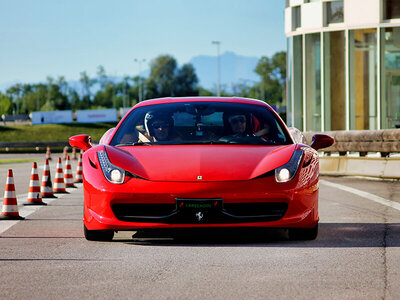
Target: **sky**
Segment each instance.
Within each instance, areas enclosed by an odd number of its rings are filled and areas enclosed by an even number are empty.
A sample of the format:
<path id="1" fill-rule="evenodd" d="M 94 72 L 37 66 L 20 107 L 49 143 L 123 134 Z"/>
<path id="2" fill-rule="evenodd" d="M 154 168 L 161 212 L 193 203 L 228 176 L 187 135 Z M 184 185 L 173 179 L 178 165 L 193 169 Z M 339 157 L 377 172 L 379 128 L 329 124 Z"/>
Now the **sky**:
<path id="1" fill-rule="evenodd" d="M 276 52 L 286 50 L 286 38 L 284 32 L 284 0 L 107 0 L 0 0 L 0 84 L 21 82 L 26 83 L 45 82 L 48 76 L 55 78 L 63 76 L 68 80 L 78 80 L 82 71 L 86 71 L 91 77 L 96 75 L 97 67 L 102 65 L 109 76 L 138 75 L 140 66 L 134 59 L 146 60 L 141 66 L 142 71 L 148 68 L 151 60 L 162 54 L 172 55 L 180 65 L 189 62 L 191 58 L 200 55 L 217 56 L 217 47 L 211 41 L 220 41 L 220 53 L 230 51 L 242 56 L 271 56 Z"/>

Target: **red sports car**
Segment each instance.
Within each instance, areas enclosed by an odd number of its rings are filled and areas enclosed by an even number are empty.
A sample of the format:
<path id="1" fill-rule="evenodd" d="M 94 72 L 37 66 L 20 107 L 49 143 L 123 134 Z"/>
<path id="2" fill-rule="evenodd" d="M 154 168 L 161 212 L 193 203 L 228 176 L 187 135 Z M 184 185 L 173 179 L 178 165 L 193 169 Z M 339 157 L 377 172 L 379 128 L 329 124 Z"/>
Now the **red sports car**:
<path id="1" fill-rule="evenodd" d="M 189 97 L 185 98 L 165 98 L 144 101 L 134 106 L 118 125 L 104 134 L 99 145 L 92 146 L 89 135 L 74 136 L 69 139 L 71 146 L 85 150 L 83 157 L 84 221 L 85 239 L 103 241 L 112 240 L 115 231 L 163 228 L 254 227 L 287 228 L 291 239 L 315 239 L 318 232 L 318 192 L 319 166 L 317 149 L 332 145 L 333 139 L 325 135 L 315 135 L 311 147 L 296 143 L 278 114 L 268 105 L 261 101 L 242 98 Z"/>

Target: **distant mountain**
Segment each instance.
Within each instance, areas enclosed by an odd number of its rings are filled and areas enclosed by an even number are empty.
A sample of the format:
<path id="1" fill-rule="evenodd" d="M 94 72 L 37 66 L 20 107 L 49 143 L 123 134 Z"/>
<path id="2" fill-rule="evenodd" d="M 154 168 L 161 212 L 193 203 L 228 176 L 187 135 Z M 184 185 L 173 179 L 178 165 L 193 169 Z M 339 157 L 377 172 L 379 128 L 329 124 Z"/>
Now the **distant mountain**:
<path id="1" fill-rule="evenodd" d="M 230 92 L 233 84 L 243 83 L 250 86 L 260 81 L 260 77 L 254 71 L 260 58 L 258 57 L 250 57 L 238 55 L 232 52 L 226 52 L 220 55 L 221 79 L 221 86 L 226 90 Z M 212 56 L 201 55 L 193 57 L 189 62 L 194 66 L 199 80 L 199 85 L 212 91 L 216 91 L 217 81 L 217 56 Z M 82 86 L 80 80 L 69 80 L 67 84 L 81 94 L 82 90 Z M 4 92 L 9 87 L 18 83 L 20 83 L 16 81 L 12 82 L 6 82 L 0 83 L 0 91 Z M 115 83 L 121 82 L 124 78 L 121 76 L 113 76 L 108 78 Z M 151 71 L 148 69 L 142 71 L 140 75 L 147 78 Z M 92 88 L 92 92 L 96 93 L 100 88 L 99 84 L 95 84 Z"/>
<path id="2" fill-rule="evenodd" d="M 254 71 L 260 58 L 258 57 L 253 57 L 241 56 L 231 52 L 226 52 L 220 55 L 221 80 L 221 84 L 227 91 L 231 90 L 233 84 L 242 83 L 246 83 L 249 85 L 253 85 L 254 81 L 259 82 L 261 78 Z M 202 55 L 194 57 L 190 60 L 194 67 L 199 80 L 199 85 L 207 89 L 216 89 L 217 83 L 217 56 L 208 56 Z"/>

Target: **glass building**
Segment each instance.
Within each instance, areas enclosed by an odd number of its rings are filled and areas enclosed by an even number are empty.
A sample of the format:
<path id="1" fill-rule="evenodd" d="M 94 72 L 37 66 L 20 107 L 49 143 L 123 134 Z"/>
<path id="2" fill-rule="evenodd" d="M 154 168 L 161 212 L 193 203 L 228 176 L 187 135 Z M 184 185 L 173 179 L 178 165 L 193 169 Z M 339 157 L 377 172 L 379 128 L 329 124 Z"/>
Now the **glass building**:
<path id="1" fill-rule="evenodd" d="M 400 0 L 286 0 L 285 19 L 285 31 L 287 38 L 287 125 L 296 127 L 303 131 L 362 130 L 400 128 Z"/>

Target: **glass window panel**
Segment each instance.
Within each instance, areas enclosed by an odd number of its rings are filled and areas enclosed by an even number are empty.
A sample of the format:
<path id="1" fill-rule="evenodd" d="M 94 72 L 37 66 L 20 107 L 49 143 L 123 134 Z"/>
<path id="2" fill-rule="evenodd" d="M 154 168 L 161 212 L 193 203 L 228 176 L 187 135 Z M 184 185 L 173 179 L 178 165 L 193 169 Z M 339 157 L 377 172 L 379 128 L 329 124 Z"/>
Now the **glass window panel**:
<path id="1" fill-rule="evenodd" d="M 382 58 L 381 67 L 381 126 L 383 129 L 394 128 L 400 128 L 400 28 L 397 27 L 393 28 L 381 29 L 381 43 L 382 51 L 381 60 Z"/>
<path id="2" fill-rule="evenodd" d="M 325 106 L 324 116 L 325 124 L 325 130 L 346 130 L 346 107 L 345 74 L 345 35 L 344 31 L 335 31 L 333 32 L 328 32 L 324 33 L 324 86 L 325 98 L 324 96 Z"/>
<path id="3" fill-rule="evenodd" d="M 303 129 L 303 54 L 302 56 L 303 50 L 303 42 L 302 35 L 298 35 L 293 37 L 293 82 L 293 93 L 292 97 L 293 101 L 293 126 L 297 128 L 302 131 Z"/>
<path id="4" fill-rule="evenodd" d="M 293 54 L 293 37 L 288 37 L 287 40 L 287 73 L 286 78 L 287 76 L 286 83 L 286 97 L 287 101 L 286 105 L 287 105 L 286 123 L 289 127 L 293 126 L 293 120 L 292 115 L 293 111 L 292 106 L 292 76 Z"/>
<path id="5" fill-rule="evenodd" d="M 377 80 L 377 38 L 376 29 L 362 29 L 360 30 L 352 30 L 349 32 L 350 36 L 349 40 L 350 62 L 350 129 L 362 130 L 377 129 L 377 90 L 376 86 Z"/>
<path id="6" fill-rule="evenodd" d="M 321 130 L 321 51 L 320 34 L 318 33 L 306 35 L 306 53 L 305 57 L 306 63 L 306 130 L 319 131 Z"/>
<path id="7" fill-rule="evenodd" d="M 301 6 L 296 6 L 292 8 L 292 30 L 296 30 L 297 28 L 301 27 Z"/>
<path id="8" fill-rule="evenodd" d="M 326 20 L 327 24 L 336 23 L 342 23 L 344 20 L 344 8 L 343 1 L 334 1 L 330 2 L 326 2 Z"/>
<path id="9" fill-rule="evenodd" d="M 384 19 L 391 19 L 400 18 L 400 1 L 398 0 L 384 0 L 383 5 L 384 3 L 384 10 L 383 8 L 384 14 Z"/>

